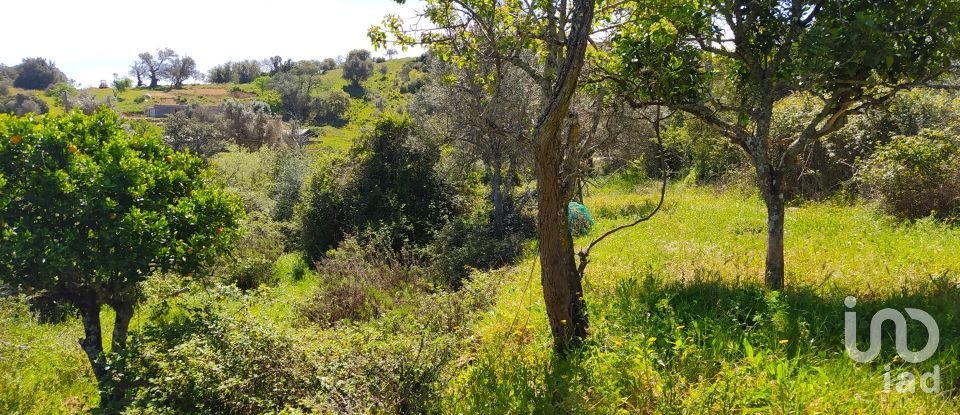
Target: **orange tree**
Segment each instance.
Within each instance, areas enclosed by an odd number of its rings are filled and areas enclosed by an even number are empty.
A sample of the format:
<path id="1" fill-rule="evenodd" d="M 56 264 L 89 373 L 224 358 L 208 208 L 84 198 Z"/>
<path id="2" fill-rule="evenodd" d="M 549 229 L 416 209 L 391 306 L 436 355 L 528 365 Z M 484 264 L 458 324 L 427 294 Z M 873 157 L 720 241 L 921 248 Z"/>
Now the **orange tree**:
<path id="1" fill-rule="evenodd" d="M 77 112 L 57 117 L 14 117 L 0 114 L 0 281 L 23 290 L 42 290 L 79 310 L 85 333 L 80 343 L 101 386 L 111 373 L 103 355 L 100 315 L 103 304 L 116 310 L 111 349 L 115 353 L 125 348 L 129 323 L 140 296 L 138 284 L 154 272 L 192 272 L 225 251 L 239 231 L 237 225 L 243 214 L 239 200 L 212 183 L 200 157 L 183 152 L 174 152 L 157 133 L 129 134 L 117 115 L 105 109 L 88 117 Z"/>

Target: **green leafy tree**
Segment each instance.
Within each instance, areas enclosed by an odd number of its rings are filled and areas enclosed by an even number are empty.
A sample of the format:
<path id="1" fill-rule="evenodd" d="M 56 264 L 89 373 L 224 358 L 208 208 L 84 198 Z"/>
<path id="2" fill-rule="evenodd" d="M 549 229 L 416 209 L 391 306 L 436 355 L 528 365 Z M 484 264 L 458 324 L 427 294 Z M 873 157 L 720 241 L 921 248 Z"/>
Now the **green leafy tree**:
<path id="1" fill-rule="evenodd" d="M 271 77 L 269 82 L 270 88 L 279 94 L 284 119 L 295 119 L 299 121 L 305 121 L 310 119 L 310 114 L 313 108 L 314 100 L 312 94 L 318 85 L 319 81 L 315 75 L 309 74 L 295 74 L 291 72 L 283 72 Z"/>
<path id="2" fill-rule="evenodd" d="M 362 49 L 357 49 L 349 52 L 347 57 L 343 64 L 343 78 L 351 81 L 353 87 L 358 87 L 361 81 L 368 79 L 373 73 L 374 63 L 371 59 L 370 52 Z"/>
<path id="3" fill-rule="evenodd" d="M 243 84 L 250 83 L 252 82 L 260 76 L 263 71 L 259 62 L 255 60 L 244 60 L 234 64 L 234 70 L 236 78 L 236 82 Z"/>
<path id="4" fill-rule="evenodd" d="M 116 113 L 102 110 L 88 117 L 77 112 L 57 117 L 17 118 L 0 114 L 0 280 L 13 287 L 45 291 L 58 300 L 75 306 L 81 317 L 85 335 L 79 342 L 101 384 L 107 384 L 113 375 L 105 357 L 101 331 L 100 311 L 105 304 L 116 312 L 112 338 L 112 353 L 125 349 L 130 320 L 141 295 L 138 284 L 155 272 L 193 273 L 225 251 L 236 236 L 243 209 L 236 197 L 213 185 L 201 159 L 188 153 L 174 152 L 158 134 L 128 135 Z M 104 393 L 104 407 L 123 394 Z"/>
<path id="5" fill-rule="evenodd" d="M 845 125 L 849 116 L 873 106 L 884 104 L 901 91 L 938 80 L 959 57 L 960 5 L 956 1 L 908 0 L 847 0 L 831 2 L 801 0 L 693 1 L 660 0 L 631 3 L 635 10 L 622 15 L 623 25 L 611 36 L 613 56 L 604 78 L 614 80 L 618 88 L 627 91 L 635 105 L 664 104 L 696 116 L 746 152 L 756 170 L 759 187 L 767 207 L 768 225 L 765 280 L 769 287 L 780 290 L 784 285 L 784 174 L 799 167 L 803 150 Z M 799 93 L 813 98 L 811 105 L 805 105 L 804 113 L 789 118 L 790 128 L 778 128 L 775 107 L 781 101 Z"/>
<path id="6" fill-rule="evenodd" d="M 165 78 L 171 82 L 171 86 L 175 89 L 181 88 L 185 81 L 192 78 L 201 79 L 204 75 L 198 71 L 196 62 L 192 57 L 186 56 L 181 57 L 174 55 L 164 69 L 162 73 Z"/>
<path id="7" fill-rule="evenodd" d="M 320 67 L 321 69 L 324 73 L 328 71 L 333 70 L 337 68 L 337 64 L 335 60 L 332 58 L 324 58 L 320 63 Z"/>
<path id="8" fill-rule="evenodd" d="M 56 83 L 66 81 L 67 79 L 66 75 L 56 67 L 53 62 L 42 58 L 28 58 L 23 60 L 21 64 L 17 66 L 17 75 L 14 81 L 14 86 L 18 88 L 25 89 L 43 90 Z"/>
<path id="9" fill-rule="evenodd" d="M 316 116 L 315 119 L 318 124 L 325 124 L 341 126 L 347 122 L 347 114 L 351 104 L 350 96 L 345 92 L 338 90 L 334 90 L 325 93 L 315 99 Z"/>
<path id="10" fill-rule="evenodd" d="M 265 95 L 270 86 L 271 77 L 264 75 L 256 78 L 253 82 L 254 86 L 257 88 L 259 97 L 263 97 Z"/>
<path id="11" fill-rule="evenodd" d="M 207 79 L 210 83 L 221 84 L 232 82 L 235 78 L 234 62 L 226 62 L 226 63 L 212 67 L 208 72 Z"/>
<path id="12" fill-rule="evenodd" d="M 305 251 L 312 260 L 320 259 L 328 249 L 336 247 L 347 232 L 363 236 L 372 232 L 386 238 L 393 249 L 400 251 L 406 244 L 423 245 L 431 241 L 436 231 L 446 223 L 453 209 L 451 189 L 435 170 L 440 157 L 439 149 L 416 145 L 412 140 L 413 124 L 409 119 L 386 117 L 377 121 L 373 131 L 366 135 L 351 152 L 350 163 L 337 160 L 319 166 L 307 184 L 304 204 L 299 209 Z"/>
<path id="13" fill-rule="evenodd" d="M 563 354 L 579 345 L 587 333 L 588 320 L 582 285 L 582 274 L 575 258 L 573 241 L 567 225 L 567 208 L 575 189 L 582 150 L 585 146 L 578 117 L 571 109 L 592 34 L 597 31 L 598 17 L 612 15 L 612 11 L 624 3 L 589 0 L 569 0 L 526 2 L 427 0 L 422 15 L 436 26 L 437 30 L 406 30 L 400 17 L 388 16 L 381 25 L 371 28 L 368 35 L 376 46 L 385 48 L 390 41 L 405 46 L 417 44 L 428 45 L 441 60 L 450 60 L 462 67 L 476 66 L 479 57 L 494 56 L 527 75 L 535 86 L 532 95 L 538 102 L 532 128 L 520 136 L 531 144 L 537 181 L 538 228 L 541 274 L 545 304 L 556 351 Z M 487 81 L 488 85 L 496 86 L 497 76 L 494 72 Z"/>
<path id="14" fill-rule="evenodd" d="M 112 85 L 115 92 L 115 96 L 121 94 L 127 90 L 132 87 L 132 79 L 125 77 L 116 77 L 113 82 Z"/>

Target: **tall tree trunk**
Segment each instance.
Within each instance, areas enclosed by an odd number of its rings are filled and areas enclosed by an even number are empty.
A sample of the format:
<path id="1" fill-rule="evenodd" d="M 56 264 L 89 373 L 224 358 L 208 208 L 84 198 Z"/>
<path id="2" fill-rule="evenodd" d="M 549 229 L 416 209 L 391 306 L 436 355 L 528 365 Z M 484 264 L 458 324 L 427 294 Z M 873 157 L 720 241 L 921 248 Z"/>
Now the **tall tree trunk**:
<path id="1" fill-rule="evenodd" d="M 784 209 L 783 194 L 781 193 L 773 200 L 767 203 L 768 219 L 768 234 L 766 259 L 765 282 L 768 287 L 775 290 L 782 290 L 784 286 L 784 222 L 785 216 Z"/>
<path id="2" fill-rule="evenodd" d="M 533 135 L 538 187 L 538 229 L 542 284 L 546 309 L 554 340 L 554 348 L 558 354 L 563 355 L 580 344 L 586 335 L 588 323 L 583 291 L 574 256 L 573 243 L 567 222 L 567 208 L 573 189 L 572 177 L 564 177 L 563 167 L 565 154 L 561 131 L 564 121 L 568 116 L 572 98 L 576 90 L 592 28 L 595 0 L 574 0 L 570 31 L 566 39 L 561 62 L 557 43 L 550 45 L 546 68 L 547 79 L 555 79 L 546 91 L 545 105 L 537 121 Z M 564 29 L 556 26 L 554 34 Z M 556 69 L 552 64 L 560 65 Z"/>
<path id="3" fill-rule="evenodd" d="M 104 362 L 101 324 L 100 317 L 100 304 L 92 301 L 78 306 L 84 329 L 84 338 L 80 339 L 80 346 L 84 351 L 90 363 L 96 378 L 100 383 L 106 378 L 107 368 L 105 360 Z"/>
<path id="4" fill-rule="evenodd" d="M 575 260 L 573 242 L 567 221 L 567 209 L 570 196 L 563 186 L 560 175 L 560 158 L 538 160 L 538 224 L 541 276 L 545 303 L 553 337 L 555 350 L 561 355 L 578 346 L 586 335 L 588 324 L 585 302 Z"/>
<path id="5" fill-rule="evenodd" d="M 129 325 L 133 315 L 134 309 L 132 302 L 118 302 L 111 305 L 116 314 L 113 331 L 111 347 L 111 352 L 116 353 L 125 350 L 128 335 Z"/>
<path id="6" fill-rule="evenodd" d="M 767 229 L 768 233 L 764 280 L 768 288 L 775 290 L 782 290 L 784 286 L 784 214 L 783 173 L 774 162 L 774 158 L 770 151 L 770 134 L 773 117 L 773 109 L 775 101 L 771 79 L 765 71 L 763 77 L 760 81 L 762 91 L 767 91 L 761 94 L 760 115 L 757 119 L 755 132 L 752 140 L 748 140 L 748 150 L 754 162 L 762 195 L 767 208 Z"/>
<path id="7" fill-rule="evenodd" d="M 765 282 L 768 288 L 781 291 L 784 287 L 784 238 L 785 204 L 782 181 L 782 173 L 765 164 L 758 164 L 757 171 L 762 195 L 767 208 L 767 246 L 765 266 Z"/>

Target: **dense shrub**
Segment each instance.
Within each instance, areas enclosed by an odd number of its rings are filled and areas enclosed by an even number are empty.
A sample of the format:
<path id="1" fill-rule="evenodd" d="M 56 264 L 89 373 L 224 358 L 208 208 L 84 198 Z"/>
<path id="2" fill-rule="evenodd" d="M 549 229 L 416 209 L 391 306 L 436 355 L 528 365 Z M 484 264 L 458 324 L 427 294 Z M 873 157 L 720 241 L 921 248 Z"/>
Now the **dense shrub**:
<path id="1" fill-rule="evenodd" d="M 644 147 L 643 161 L 647 177 L 661 177 L 661 156 L 668 170 L 675 176 L 686 177 L 700 184 L 714 182 L 724 177 L 725 174 L 741 165 L 747 160 L 743 151 L 699 120 L 676 117 L 669 125 L 664 126 L 663 137 L 664 143 L 663 154 L 653 145 Z"/>
<path id="2" fill-rule="evenodd" d="M 38 114 L 45 114 L 49 111 L 49 107 L 45 101 L 33 95 L 19 93 L 11 96 L 0 97 L 0 113 L 13 114 L 13 115 L 22 116 L 29 113 Z"/>
<path id="3" fill-rule="evenodd" d="M 17 76 L 17 67 L 15 66 L 11 67 L 4 64 L 0 63 L 0 82 L 5 83 L 12 83 Z"/>
<path id="4" fill-rule="evenodd" d="M 213 272 L 218 279 L 226 283 L 234 285 L 243 290 L 253 289 L 263 285 L 272 285 L 278 281 L 273 271 L 274 263 L 284 252 L 284 237 L 280 225 L 266 217 L 261 213 L 256 213 L 249 216 L 242 224 L 243 235 L 236 243 L 232 252 L 227 256 L 221 259 Z"/>
<path id="5" fill-rule="evenodd" d="M 315 108 L 316 110 L 316 115 L 315 119 L 318 124 L 327 124 L 337 126 L 341 126 L 347 122 L 347 113 L 350 107 L 351 102 L 350 97 L 347 93 L 340 90 L 332 90 L 316 98 Z"/>
<path id="6" fill-rule="evenodd" d="M 274 220 L 281 221 L 288 221 L 293 219 L 295 208 L 301 198 L 301 192 L 310 164 L 302 148 L 292 146 L 279 148 L 273 151 L 274 159 L 270 165 L 272 169 L 273 184 L 269 191 L 270 196 L 275 202 L 271 215 Z"/>
<path id="7" fill-rule="evenodd" d="M 239 195 L 248 213 L 248 219 L 244 224 L 244 234 L 230 258 L 226 258 L 214 272 L 221 280 L 245 289 L 275 282 L 272 270 L 275 260 L 284 252 L 298 249 L 299 244 L 297 228 L 288 221 L 292 216 L 292 206 L 298 203 L 303 171 L 309 167 L 306 158 L 300 149 L 285 147 L 276 149 L 262 148 L 256 152 L 233 146 L 230 151 L 216 155 L 212 163 L 228 190 Z M 289 210 L 284 215 L 279 213 L 284 209 Z"/>
<path id="8" fill-rule="evenodd" d="M 300 227 L 301 246 L 307 257 L 313 260 L 320 259 L 330 249 L 335 247 L 343 238 L 352 221 L 348 197 L 342 190 L 349 181 L 346 162 L 335 158 L 318 162 L 306 184 L 302 198 L 302 202 L 296 207 L 296 214 Z"/>
<path id="9" fill-rule="evenodd" d="M 216 126 L 218 115 L 210 109 L 195 104 L 182 111 L 178 111 L 168 116 L 164 122 L 164 131 L 167 142 L 177 151 L 186 150 L 208 157 L 219 152 L 224 151 L 227 147 L 227 143 L 222 133 Z"/>
<path id="10" fill-rule="evenodd" d="M 311 322 L 327 325 L 343 320 L 364 321 L 380 316 L 387 310 L 399 304 L 415 292 L 425 290 L 424 269 L 418 265 L 414 254 L 408 251 L 400 253 L 392 252 L 385 234 L 365 235 L 366 242 L 362 247 L 356 238 L 348 238 L 335 250 L 329 252 L 328 256 L 318 263 L 317 272 L 324 277 L 320 285 L 309 300 L 300 307 L 300 313 Z"/>
<path id="11" fill-rule="evenodd" d="M 306 187 L 305 204 L 299 209 L 304 249 L 310 258 L 317 261 L 327 249 L 333 248 L 346 232 L 362 236 L 374 231 L 387 233 L 393 251 L 399 251 L 407 244 L 424 245 L 432 240 L 436 231 L 445 224 L 453 209 L 453 195 L 451 187 L 440 177 L 435 168 L 439 158 L 438 149 L 416 144 L 412 138 L 412 123 L 406 119 L 387 118 L 378 121 L 373 131 L 362 138 L 351 154 L 351 159 L 348 163 L 335 162 L 316 170 Z"/>
<path id="12" fill-rule="evenodd" d="M 259 61 L 254 60 L 247 60 L 243 61 L 235 62 L 230 61 L 223 64 L 217 65 L 210 69 L 206 78 L 209 82 L 220 84 L 234 82 L 242 84 L 249 83 L 261 75 L 262 71 Z"/>
<path id="13" fill-rule="evenodd" d="M 246 102 L 228 99 L 223 104 L 220 110 L 195 104 L 168 116 L 164 122 L 165 132 L 169 142 L 175 149 L 187 149 L 208 156 L 227 150 L 229 145 L 233 144 L 252 150 L 256 150 L 262 147 L 279 145 L 282 139 L 283 129 L 280 119 L 271 114 L 269 105 L 260 101 Z"/>
<path id="14" fill-rule="evenodd" d="M 270 190 L 274 185 L 272 166 L 276 159 L 276 151 L 266 148 L 256 151 L 251 151 L 238 147 L 230 147 L 228 151 L 217 154 L 211 161 L 211 165 L 215 168 L 219 180 L 223 181 L 228 190 L 240 196 L 248 213 L 258 213 L 262 215 L 268 215 L 275 209 L 276 201 L 270 196 Z"/>
<path id="15" fill-rule="evenodd" d="M 259 101 L 245 102 L 229 99 L 222 104 L 222 111 L 214 121 L 219 124 L 219 129 L 228 140 L 235 144 L 255 151 L 263 146 L 273 146 L 279 144 L 282 138 L 283 127 L 279 117 L 273 116 L 269 105 Z"/>
<path id="16" fill-rule="evenodd" d="M 270 413 L 372 413 L 421 414 L 440 413 L 441 392 L 455 374 L 453 359 L 464 349 L 470 325 L 496 297 L 497 275 L 479 275 L 458 292 L 436 292 L 423 285 L 412 287 L 411 282 L 419 279 L 414 268 L 402 268 L 397 260 L 385 260 L 374 245 L 363 247 L 350 241 L 320 267 L 337 282 L 361 278 L 363 287 L 369 289 L 372 297 L 401 299 L 393 303 L 381 302 L 377 320 L 334 325 L 325 330 L 299 330 L 249 311 L 253 305 L 263 306 L 266 298 L 277 298 L 267 290 L 244 293 L 224 286 L 174 299 L 167 307 L 152 306 L 153 314 L 122 356 L 114 361 L 125 375 L 114 380 L 116 386 L 127 390 L 128 402 L 125 414 L 219 413 L 249 414 Z M 339 301 L 331 297 L 339 291 L 323 289 L 336 286 L 323 278 L 314 296 L 298 309 L 305 312 L 318 304 Z M 147 290 L 154 297 L 176 285 L 168 287 L 169 278 L 152 280 L 165 288 Z M 213 306 L 208 302 L 212 295 L 219 299 Z"/>
<path id="17" fill-rule="evenodd" d="M 67 99 L 71 99 L 77 95 L 78 91 L 77 89 L 67 82 L 61 81 L 47 88 L 44 93 L 46 96 L 54 98 L 55 102 L 59 105 L 64 105 L 64 97 L 66 94 Z"/>
<path id="18" fill-rule="evenodd" d="M 437 239 L 431 244 L 434 264 L 438 271 L 437 276 L 442 278 L 442 283 L 451 288 L 459 288 L 472 269 L 487 270 L 505 266 L 514 262 L 523 251 L 524 242 L 535 234 L 535 224 L 532 216 L 519 214 L 509 215 L 505 224 L 504 231 L 498 234 L 491 223 L 491 212 L 486 208 L 457 217 L 438 232 Z"/>
<path id="19" fill-rule="evenodd" d="M 53 85 L 59 82 L 68 80 L 66 75 L 57 68 L 52 61 L 41 58 L 25 58 L 17 68 L 17 75 L 14 81 L 14 86 L 23 89 L 44 90 Z"/>
<path id="20" fill-rule="evenodd" d="M 786 173 L 784 182 L 788 194 L 808 198 L 822 198 L 840 191 L 858 192 L 858 181 L 853 180 L 862 160 L 868 160 L 877 148 L 891 142 L 895 136 L 911 136 L 919 134 L 923 129 L 946 130 L 957 124 L 959 114 L 957 101 L 947 92 L 919 89 L 900 93 L 886 106 L 869 108 L 860 114 L 851 116 L 843 128 L 806 148 L 799 156 L 803 161 L 796 163 L 797 168 Z M 778 118 L 783 119 L 785 114 L 793 114 L 793 118 L 811 119 L 815 108 L 808 105 L 810 97 L 796 97 L 778 104 Z M 798 127 L 789 125 L 784 129 L 786 134 L 793 134 Z"/>
<path id="21" fill-rule="evenodd" d="M 919 135 L 896 137 L 892 142 L 879 148 L 876 152 L 864 165 L 859 177 L 865 196 L 876 198 L 887 212 L 902 218 L 915 219 L 933 214 L 938 217 L 948 217 L 956 215 L 960 206 L 960 149 L 955 138 L 946 136 L 943 132 L 923 131 Z"/>
<path id="22" fill-rule="evenodd" d="M 98 99 L 97 96 L 87 91 L 79 91 L 74 102 L 71 103 L 70 109 L 76 109 L 89 116 L 102 108 L 115 109 L 117 104 L 117 99 L 113 96 L 108 95 Z"/>
<path id="23" fill-rule="evenodd" d="M 134 340 L 117 363 L 127 370 L 118 385 L 127 389 L 131 402 L 126 414 L 168 414 L 181 413 L 204 414 L 257 414 L 280 411 L 285 408 L 309 409 L 312 397 L 321 386 L 315 362 L 288 328 L 268 321 L 255 319 L 246 314 L 205 308 L 187 308 L 168 322 L 153 319 Z"/>
<path id="24" fill-rule="evenodd" d="M 424 244 L 430 241 L 435 231 L 444 225 L 453 209 L 453 197 L 452 190 L 435 169 L 440 157 L 439 149 L 417 144 L 412 140 L 413 126 L 409 119 L 397 119 L 386 117 L 378 121 L 373 132 L 362 139 L 359 145 L 351 151 L 357 166 L 349 192 L 357 198 L 351 203 L 355 213 L 354 223 L 360 232 L 373 229 L 388 229 L 393 247 L 397 251 L 404 243 Z"/>

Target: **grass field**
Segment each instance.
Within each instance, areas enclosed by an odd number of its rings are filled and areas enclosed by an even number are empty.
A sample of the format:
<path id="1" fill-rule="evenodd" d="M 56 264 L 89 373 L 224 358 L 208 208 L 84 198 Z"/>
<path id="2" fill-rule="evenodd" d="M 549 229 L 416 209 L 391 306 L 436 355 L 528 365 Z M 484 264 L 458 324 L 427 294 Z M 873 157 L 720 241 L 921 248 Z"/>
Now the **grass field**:
<path id="1" fill-rule="evenodd" d="M 529 262 L 517 267 L 493 311 L 476 330 L 480 339 L 465 357 L 472 362 L 450 386 L 447 392 L 450 413 L 582 413 L 587 414 L 686 413 L 955 413 L 960 407 L 952 396 L 960 370 L 955 361 L 960 348 L 959 292 L 958 285 L 960 230 L 930 221 L 898 225 L 869 207 L 811 203 L 789 209 L 786 229 L 787 290 L 778 295 L 761 287 L 765 236 L 764 210 L 757 194 L 677 186 L 670 188 L 664 210 L 652 220 L 615 235 L 594 248 L 584 280 L 591 324 L 590 338 L 581 352 L 565 363 L 551 358 L 551 341 L 539 284 L 539 270 Z M 940 325 L 939 349 L 931 360 L 915 365 L 902 362 L 893 351 L 893 329 L 885 327 L 883 354 L 870 364 L 857 364 L 843 351 L 845 296 L 856 296 L 862 350 L 870 318 L 879 308 L 918 308 L 931 313 Z M 607 229 L 630 220 L 626 213 L 644 210 L 644 201 L 653 198 L 652 188 L 635 192 L 615 186 L 585 199 L 598 221 L 591 234 L 576 241 L 580 247 Z M 885 391 L 886 364 L 892 365 L 893 386 L 900 372 L 924 373 L 939 365 L 942 395 Z M 922 326 L 910 324 L 909 344 L 918 351 L 927 339 Z"/>

